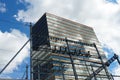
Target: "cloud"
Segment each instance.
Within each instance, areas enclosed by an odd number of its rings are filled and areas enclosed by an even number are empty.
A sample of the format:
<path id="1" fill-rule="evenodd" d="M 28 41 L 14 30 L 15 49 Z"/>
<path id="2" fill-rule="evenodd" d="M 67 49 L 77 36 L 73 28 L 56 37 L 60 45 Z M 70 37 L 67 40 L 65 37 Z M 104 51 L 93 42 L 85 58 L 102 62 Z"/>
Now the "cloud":
<path id="1" fill-rule="evenodd" d="M 0 12 L 2 13 L 6 12 L 6 4 L 5 3 L 1 3 L 0 1 Z"/>
<path id="2" fill-rule="evenodd" d="M 15 17 L 18 21 L 29 22 L 35 22 L 41 17 L 43 13 L 48 12 L 61 16 L 67 18 L 71 19 L 83 24 L 93 27 L 96 33 L 98 38 L 101 43 L 106 45 L 110 48 L 112 48 L 113 52 L 117 53 L 120 57 L 120 35 L 119 37 L 120 31 L 120 0 L 93 0 L 90 1 L 86 0 L 51 0 L 24 0 L 25 3 L 29 3 L 26 10 L 20 10 L 19 9 L 18 14 L 15 15 Z M 115 5 L 115 1 L 118 3 L 116 4 Z"/>
<path id="3" fill-rule="evenodd" d="M 85 24 L 89 26 L 94 27 L 95 31 L 96 32 L 98 37 L 102 43 L 104 43 L 108 45 L 112 48 L 118 53 L 119 52 L 119 48 L 118 50 L 120 43 L 119 44 L 120 37 L 117 35 L 120 33 L 119 31 L 120 29 L 119 24 L 120 26 L 119 20 L 120 22 L 120 14 L 119 16 L 120 9 L 120 5 L 118 4 L 114 4 L 107 2 L 109 1 L 101 0 L 92 0 L 89 2 L 86 0 L 57 0 L 59 1 L 53 0 L 22 0 L 25 2 L 31 4 L 27 6 L 27 10 L 20 10 L 19 9 L 18 14 L 14 15 L 15 17 L 18 21 L 29 22 L 35 22 L 46 12 L 50 12 L 64 17 L 69 18 L 78 22 L 81 23 Z M 120 3 L 120 1 L 116 2 L 119 3 Z"/>
<path id="4" fill-rule="evenodd" d="M 1 60 L 0 65 L 0 70 L 2 70 L 4 66 L 9 62 L 7 61 L 11 61 L 10 60 L 16 53 L 25 43 L 28 39 L 28 37 L 23 33 L 18 30 L 14 29 L 10 29 L 12 30 L 9 32 L 5 31 L 7 32 L 4 32 L 0 31 L 0 40 L 1 38 L 0 43 L 0 62 Z M 25 58 L 28 57 L 29 51 L 29 45 L 27 45 L 17 56 L 12 62 L 5 70 L 3 73 L 6 74 L 14 72 L 12 71 L 18 68 L 17 66 L 20 65 Z"/>
<path id="5" fill-rule="evenodd" d="M 114 72 L 112 72 L 116 75 L 118 75 L 118 74 L 120 70 L 119 64 L 115 69 L 114 67 Z M 119 77 L 115 77 L 114 80 L 119 80 L 120 78 Z M 119 75 L 120 75 L 120 74 L 119 73 Z"/>

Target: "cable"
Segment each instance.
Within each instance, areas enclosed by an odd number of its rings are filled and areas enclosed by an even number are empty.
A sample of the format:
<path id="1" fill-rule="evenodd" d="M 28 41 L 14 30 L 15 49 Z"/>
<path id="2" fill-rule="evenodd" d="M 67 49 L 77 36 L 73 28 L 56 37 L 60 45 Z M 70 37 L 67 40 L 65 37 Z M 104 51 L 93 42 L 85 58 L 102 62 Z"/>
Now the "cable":
<path id="1" fill-rule="evenodd" d="M 20 49 L 13 57 L 8 63 L 9 64 L 6 64 L 4 68 L 0 71 L 0 75 L 8 66 L 14 59 L 21 51 L 26 45 L 30 40 L 30 38 Z"/>

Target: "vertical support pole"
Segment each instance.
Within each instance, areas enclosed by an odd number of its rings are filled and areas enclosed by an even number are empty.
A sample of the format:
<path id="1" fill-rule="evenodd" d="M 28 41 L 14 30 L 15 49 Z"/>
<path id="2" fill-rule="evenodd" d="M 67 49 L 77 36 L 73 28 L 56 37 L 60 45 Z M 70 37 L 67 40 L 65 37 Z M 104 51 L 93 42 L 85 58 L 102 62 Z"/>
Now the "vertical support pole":
<path id="1" fill-rule="evenodd" d="M 32 23 L 30 23 L 30 80 L 33 80 L 33 73 L 32 60 Z"/>
<path id="2" fill-rule="evenodd" d="M 28 65 L 26 63 L 26 78 L 24 79 L 28 80 Z"/>
<path id="3" fill-rule="evenodd" d="M 37 70 L 38 80 L 40 80 L 40 65 L 39 64 L 37 65 L 38 71 Z M 39 61 L 37 57 L 37 59 L 37 64 Z"/>
<path id="4" fill-rule="evenodd" d="M 72 66 L 74 75 L 75 76 L 75 80 L 78 80 L 78 78 L 74 64 L 74 62 L 72 58 L 72 55 L 71 55 L 69 47 L 67 38 L 65 38 L 66 44 L 67 44 L 68 54 L 69 54 Z"/>
<path id="5" fill-rule="evenodd" d="M 102 65 L 103 66 L 107 76 L 109 80 L 110 80 L 111 76 L 110 76 L 108 71 L 103 61 L 98 49 L 95 43 L 93 43 L 94 46 L 97 52 L 98 56 L 101 61 Z"/>
<path id="6" fill-rule="evenodd" d="M 92 70 L 94 75 L 94 79 L 97 80 L 94 70 L 92 65 L 90 64 Z"/>
<path id="7" fill-rule="evenodd" d="M 89 75 L 90 77 L 90 74 L 88 66 L 85 59 L 84 58 L 83 56 L 83 60 L 85 61 L 85 65 Z M 89 59 L 89 58 L 88 57 L 88 59 Z"/>
<path id="8" fill-rule="evenodd" d="M 112 79 L 113 80 L 114 80 L 114 78 L 112 74 L 110 74 Z"/>
<path id="9" fill-rule="evenodd" d="M 60 61 L 61 68 L 63 79 L 64 80 L 65 80 L 64 71 L 64 64 L 63 66 L 61 62 Z"/>

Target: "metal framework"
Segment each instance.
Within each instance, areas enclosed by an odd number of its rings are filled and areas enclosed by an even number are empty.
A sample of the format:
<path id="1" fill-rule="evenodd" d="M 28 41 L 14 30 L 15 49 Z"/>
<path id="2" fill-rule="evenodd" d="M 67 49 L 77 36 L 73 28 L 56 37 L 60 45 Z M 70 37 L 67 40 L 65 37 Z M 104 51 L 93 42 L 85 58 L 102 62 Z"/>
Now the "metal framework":
<path id="1" fill-rule="evenodd" d="M 54 31 L 53 27 L 50 27 L 53 23 L 54 22 L 55 26 L 54 27 L 58 27 L 57 25 L 59 25 L 59 27 L 59 29 L 63 30 L 60 25 L 64 26 L 63 28 L 68 28 L 70 22 L 67 20 L 63 19 L 66 23 L 60 21 L 62 21 L 62 19 L 59 20 L 54 16 L 50 18 L 50 15 L 48 18 L 49 29 L 50 28 L 52 29 L 48 32 L 47 21 L 45 17 L 44 19 L 45 16 L 42 17 L 43 20 L 40 21 L 41 25 L 38 23 L 37 22 L 37 27 L 34 28 L 30 22 L 30 38 L 16 54 L 0 72 L 0 74 L 1 74 L 19 53 L 26 45 L 30 40 L 30 80 L 72 80 L 114 80 L 114 76 L 118 77 L 120 76 L 112 75 L 110 74 L 107 69 L 111 63 L 117 59 L 117 60 L 120 65 L 120 62 L 117 55 L 116 54 L 106 62 L 103 59 L 103 55 L 101 55 L 101 52 L 97 49 L 99 49 L 97 45 L 99 44 L 95 43 L 89 43 L 78 40 L 72 39 L 72 38 L 77 35 L 70 34 L 72 33 L 67 33 L 67 29 L 65 29 L 66 30 L 63 35 L 68 34 L 73 36 L 66 37 L 64 36 L 61 37 L 63 38 L 52 36 L 51 35 L 55 34 L 53 35 L 61 36 L 61 34 L 56 33 L 52 33 L 52 31 Z M 25 73 L 26 75 L 25 80 L 28 80 L 28 66 L 27 64 Z M 38 30 L 38 26 L 40 26 L 42 25 L 41 31 Z M 89 47 L 91 51 L 87 50 L 86 47 Z M 78 25 L 75 23 L 74 22 L 75 25 L 73 25 L 70 27 L 72 30 L 72 26 Z M 81 34 L 85 34 L 83 28 L 83 33 Z M 36 31 L 37 32 L 32 32 L 32 30 Z M 56 31 L 60 32 L 60 30 L 56 30 Z M 58 20 L 58 23 L 56 23 L 57 21 L 54 20 Z M 93 51 L 91 50 L 95 51 L 96 52 L 91 52 Z M 91 35 L 93 34 L 91 31 Z M 49 33 L 50 31 L 50 35 L 48 33 Z M 93 53 L 94 53 L 96 54 L 94 55 Z M 22 78 L 23 79 L 25 75 Z M 63 24 L 64 24 L 66 25 L 62 25 Z M 95 39 L 95 34 L 94 37 Z"/>
<path id="2" fill-rule="evenodd" d="M 111 59 L 109 60 L 105 63 L 104 63 L 97 47 L 95 43 L 86 43 L 79 41 L 75 41 L 65 38 L 63 38 L 65 39 L 56 37 L 50 36 L 48 38 L 49 41 L 53 40 L 57 43 L 58 42 L 63 42 L 66 44 L 63 46 L 58 46 L 58 45 L 43 47 L 44 46 L 39 46 L 38 51 L 41 49 L 44 51 L 44 50 L 48 50 L 46 51 L 51 53 L 46 56 L 50 56 L 46 59 L 39 59 L 41 58 L 31 59 L 33 60 L 35 64 L 34 65 L 39 65 L 39 67 L 37 66 L 37 70 L 32 72 L 34 76 L 36 73 L 38 79 L 41 80 L 54 80 L 56 78 L 62 80 L 97 80 L 97 78 L 107 78 L 107 80 L 114 80 L 110 73 L 108 72 L 106 67 L 107 67 L 106 65 L 111 63 Z M 99 57 L 100 61 L 89 60 L 90 57 L 94 57 L 90 51 L 80 50 L 82 49 L 79 50 L 71 48 L 70 44 L 79 44 L 78 46 L 79 48 L 79 45 L 82 45 L 81 49 L 83 46 L 88 46 L 94 48 L 95 48 L 96 51 L 98 55 L 98 59 Z M 81 65 L 86 66 L 86 71 L 87 69 L 88 74 L 78 74 L 78 67 L 77 70 L 75 65 Z M 73 76 L 70 72 L 67 72 L 65 68 L 68 68 L 69 66 L 72 70 L 73 72 Z M 86 62 L 85 63 L 85 64 L 79 63 L 81 62 L 77 63 L 75 61 L 76 59 L 80 61 Z M 105 73 L 107 74 L 103 76 L 103 74 L 99 74 L 103 69 Z M 51 56 L 55 56 L 57 57 L 58 55 L 58 59 L 49 57 Z M 69 61 L 65 61 L 63 58 L 68 59 L 69 59 Z M 67 74 L 68 75 L 73 77 L 67 78 Z M 38 53 L 37 52 L 32 55 L 33 57 L 34 55 Z M 96 65 L 92 66 L 94 65 L 91 65 L 92 63 Z M 71 64 L 71 67 L 70 66 L 69 64 Z M 102 69 L 99 70 L 99 68 L 100 68 Z M 90 64 L 86 64 L 88 63 L 90 63 Z M 68 67 L 66 66 L 69 65 Z M 62 58 L 60 58 L 61 56 Z M 81 75 L 81 79 L 80 77 Z M 114 57 L 115 59 L 115 56 Z M 97 69 L 98 68 L 98 71 Z M 94 70 L 95 69 L 97 70 Z"/>
<path id="3" fill-rule="evenodd" d="M 107 76 L 105 75 L 103 75 L 99 74 L 103 69 L 105 70 L 106 68 L 104 67 L 109 67 L 110 64 L 117 59 L 117 60 L 120 65 L 120 62 L 118 58 L 118 55 L 114 54 L 114 56 L 108 60 L 108 61 L 104 63 L 103 61 L 102 63 L 102 59 L 100 54 L 94 42 L 93 44 L 92 44 L 75 41 L 70 40 L 66 38 L 64 39 L 55 37 L 51 37 L 51 36 L 47 39 L 49 40 L 53 40 L 58 41 L 56 40 L 63 41 L 66 43 L 66 46 L 58 46 L 54 46 L 54 48 L 48 47 L 42 47 L 41 45 L 40 49 L 47 50 L 50 52 L 51 52 L 52 55 L 63 56 L 67 58 L 70 58 L 70 62 L 65 62 L 60 60 L 48 59 L 44 60 L 46 59 L 40 60 L 42 59 L 32 59 L 38 62 L 37 63 L 41 62 L 39 63 L 41 63 L 45 61 L 46 63 L 46 61 L 52 64 L 54 63 L 52 62 L 57 63 L 58 63 L 60 64 L 56 66 L 59 66 L 59 70 L 58 71 L 54 71 L 56 74 L 59 73 L 62 75 L 62 80 L 67 80 L 66 77 L 67 74 L 63 73 L 65 72 L 64 68 L 67 67 L 63 64 L 72 64 L 72 67 L 75 78 L 74 80 L 79 80 L 78 76 L 86 76 L 84 75 L 78 75 L 76 71 L 77 71 L 76 66 L 75 68 L 75 64 L 77 65 L 84 65 L 80 63 L 75 63 L 74 60 L 74 59 L 79 58 L 79 59 L 80 61 L 84 61 L 85 63 L 85 65 L 87 70 L 89 74 L 88 77 L 87 75 L 85 80 L 93 80 L 91 79 L 97 80 L 97 77 L 100 75 L 103 77 L 107 77 L 110 80 L 114 80 L 113 76 L 117 76 L 115 75 L 111 75 L 110 73 L 106 72 Z M 71 47 L 70 49 L 69 43 L 73 43 L 82 45 L 87 46 L 94 47 L 96 50 L 100 59 L 101 59 L 101 62 L 97 62 L 88 60 L 86 58 L 92 57 L 92 53 L 91 55 L 89 51 L 84 53 L 80 50 L 79 49 L 78 53 L 76 49 L 72 50 L 72 53 L 71 51 Z M 88 62 L 98 64 L 102 64 L 102 66 L 96 66 L 99 68 L 95 70 L 93 68 L 94 66 L 90 64 L 91 65 L 86 64 Z M 8 62 L 7 66 L 11 63 L 10 62 L 12 62 L 11 60 L 13 60 L 16 56 L 23 48 L 29 41 L 29 39 L 23 46 L 12 59 L 11 59 L 9 63 Z M 51 75 L 53 73 L 41 73 L 41 71 L 39 70 L 40 71 L 31 72 L 34 73 L 45 75 L 47 74 Z M 25 79 L 28 80 L 28 64 L 26 67 L 26 72 L 25 70 L 26 75 Z M 92 73 L 90 75 L 89 69 L 88 67 L 90 66 L 91 68 Z M 45 68 L 44 67 L 46 67 L 47 66 L 44 66 L 43 67 L 42 69 L 45 69 L 45 71 L 49 69 Z M 5 65 L 5 67 L 1 72 L 5 70 L 4 69 L 7 67 Z M 51 80 L 48 78 L 46 79 L 44 80 Z M 50 67 L 50 65 L 46 65 L 48 66 L 47 67 Z M 40 69 L 40 66 L 39 67 L 38 69 Z M 67 54 L 69 55 L 64 55 Z M 79 57 L 84 57 L 82 58 Z M 69 75 L 72 76 L 74 75 Z M 64 47 L 64 49 L 62 48 Z M 53 75 L 55 75 L 54 73 Z M 117 77 L 119 77 L 118 75 Z M 53 68 L 53 65 L 52 66 Z M 39 78 L 40 80 L 40 77 Z"/>
<path id="4" fill-rule="evenodd" d="M 96 70 L 94 71 L 92 67 L 93 72 L 94 73 L 90 74 L 91 75 L 84 80 L 91 80 L 94 76 L 95 80 L 96 80 L 96 75 L 105 68 L 103 67 L 105 66 L 101 66 Z M 109 67 L 109 66 L 113 61 L 117 60 L 120 65 L 120 62 L 118 58 L 118 55 L 114 54 L 114 56 L 108 60 L 108 61 L 103 64 L 108 67 Z M 111 75 L 109 79 L 112 80 L 114 80 L 113 76 Z"/>

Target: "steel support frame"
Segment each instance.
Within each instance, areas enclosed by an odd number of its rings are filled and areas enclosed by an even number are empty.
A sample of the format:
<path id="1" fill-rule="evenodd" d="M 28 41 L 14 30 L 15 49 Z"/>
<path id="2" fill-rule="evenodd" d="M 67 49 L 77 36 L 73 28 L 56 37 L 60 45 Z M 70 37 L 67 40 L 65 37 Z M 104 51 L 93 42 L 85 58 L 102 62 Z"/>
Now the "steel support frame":
<path id="1" fill-rule="evenodd" d="M 72 55 L 71 55 L 68 42 L 67 38 L 65 38 L 66 43 L 68 50 L 68 54 L 69 54 L 72 66 L 74 75 L 75 76 L 75 80 L 78 80 L 78 76 L 76 70 L 73 59 L 72 60 Z"/>
<path id="2" fill-rule="evenodd" d="M 98 49 L 95 43 L 93 43 L 94 46 L 97 52 L 98 56 L 98 57 L 101 61 L 102 65 L 103 66 L 107 76 L 109 80 L 113 80 L 113 78 L 111 78 L 111 76 L 108 71 L 103 61 Z"/>

